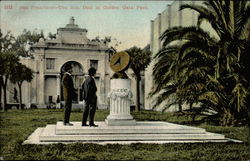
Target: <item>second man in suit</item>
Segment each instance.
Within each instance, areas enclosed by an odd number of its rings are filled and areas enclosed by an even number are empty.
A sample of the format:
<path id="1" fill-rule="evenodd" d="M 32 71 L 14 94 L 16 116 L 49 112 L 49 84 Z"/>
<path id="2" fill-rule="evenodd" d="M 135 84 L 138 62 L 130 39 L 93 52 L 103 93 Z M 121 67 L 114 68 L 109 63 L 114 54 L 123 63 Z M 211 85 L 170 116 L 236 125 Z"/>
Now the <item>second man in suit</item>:
<path id="1" fill-rule="evenodd" d="M 90 68 L 88 71 L 89 75 L 84 82 L 82 86 L 83 92 L 83 98 L 85 101 L 85 105 L 86 103 L 85 109 L 83 113 L 82 124 L 82 126 L 88 126 L 87 123 L 87 119 L 89 115 L 89 126 L 97 127 L 98 126 L 94 124 L 94 117 L 96 110 L 97 102 L 97 98 L 96 94 L 97 88 L 96 86 L 94 77 L 96 73 L 96 69 L 94 68 Z"/>

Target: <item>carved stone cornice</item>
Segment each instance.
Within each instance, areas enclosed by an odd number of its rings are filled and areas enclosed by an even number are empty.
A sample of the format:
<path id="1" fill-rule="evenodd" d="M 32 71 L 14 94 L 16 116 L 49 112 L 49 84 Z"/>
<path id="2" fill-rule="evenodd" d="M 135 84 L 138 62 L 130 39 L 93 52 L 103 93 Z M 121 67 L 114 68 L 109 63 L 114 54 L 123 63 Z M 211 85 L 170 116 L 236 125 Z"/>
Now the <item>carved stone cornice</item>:
<path id="1" fill-rule="evenodd" d="M 132 94 L 131 90 L 127 89 L 116 89 L 112 90 L 110 93 L 109 91 L 108 98 L 114 99 L 112 100 L 116 100 L 118 97 L 122 98 L 126 98 L 131 99 L 133 95 Z"/>
<path id="2" fill-rule="evenodd" d="M 78 28 L 68 27 L 64 27 L 62 28 L 58 28 L 57 31 L 75 31 L 82 32 L 86 32 L 89 30 L 82 28 Z"/>

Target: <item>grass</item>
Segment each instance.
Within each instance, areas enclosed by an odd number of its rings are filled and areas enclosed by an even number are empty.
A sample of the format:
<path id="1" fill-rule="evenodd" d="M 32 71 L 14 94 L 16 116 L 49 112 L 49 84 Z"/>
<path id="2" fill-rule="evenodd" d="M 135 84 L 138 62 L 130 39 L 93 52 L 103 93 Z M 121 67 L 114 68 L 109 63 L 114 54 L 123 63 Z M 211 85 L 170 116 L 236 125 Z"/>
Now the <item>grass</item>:
<path id="1" fill-rule="evenodd" d="M 10 110 L 4 113 L 0 113 L 0 124 L 1 128 L 0 137 L 1 142 L 0 147 L 1 152 L 0 157 L 2 157 L 6 160 L 210 160 L 229 160 L 250 161 L 250 131 L 248 127 L 221 127 L 204 121 L 201 116 L 194 122 L 192 122 L 192 117 L 187 113 L 163 113 L 151 111 L 132 112 L 132 114 L 137 121 L 142 120 L 149 120 L 166 121 L 181 124 L 189 125 L 204 128 L 208 131 L 224 134 L 227 137 L 245 141 L 241 144 L 235 143 L 195 143 L 185 144 L 181 143 L 175 144 L 134 144 L 126 145 L 112 144 L 104 145 L 75 143 L 71 144 L 34 145 L 22 145 L 22 143 L 33 131 L 39 127 L 44 127 L 48 124 L 54 124 L 58 121 L 62 120 L 63 116 L 63 110 L 59 109 L 38 109 L 32 110 Z M 99 121 L 103 121 L 109 113 L 107 110 L 98 110 L 96 113 L 95 120 Z M 80 121 L 82 116 L 82 112 L 72 112 L 71 117 L 71 121 Z"/>

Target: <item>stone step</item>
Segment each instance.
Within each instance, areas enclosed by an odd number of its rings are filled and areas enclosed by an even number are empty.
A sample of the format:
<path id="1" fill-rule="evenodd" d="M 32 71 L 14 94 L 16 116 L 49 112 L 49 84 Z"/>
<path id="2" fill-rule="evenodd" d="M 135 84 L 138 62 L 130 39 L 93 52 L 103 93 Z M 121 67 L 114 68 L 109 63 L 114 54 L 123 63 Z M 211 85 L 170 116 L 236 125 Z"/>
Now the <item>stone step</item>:
<path id="1" fill-rule="evenodd" d="M 174 141 L 172 140 L 179 141 L 181 140 L 186 141 L 208 141 L 206 140 L 213 141 L 221 141 L 225 140 L 225 139 L 224 135 L 206 132 L 206 133 L 191 134 L 185 133 L 173 134 L 175 133 L 160 134 L 156 133 L 144 134 L 133 134 L 135 133 L 127 134 L 121 134 L 123 133 L 117 134 L 95 134 L 75 135 L 57 135 L 56 132 L 56 125 L 47 125 L 41 133 L 39 137 L 40 142 L 69 142 L 80 141 L 84 142 L 95 141 Z"/>
<path id="2" fill-rule="evenodd" d="M 202 139 L 198 140 L 177 140 L 149 140 L 143 141 L 145 140 L 129 141 L 90 141 L 51 141 L 40 141 L 40 137 L 45 128 L 44 127 L 42 128 L 38 128 L 28 137 L 29 138 L 22 143 L 25 144 L 55 144 L 59 143 L 68 144 L 77 142 L 86 143 L 91 143 L 103 145 L 110 144 L 123 144 L 142 143 L 152 143 L 156 144 L 175 143 L 197 143 L 216 142 L 220 142 L 218 143 L 227 142 L 242 143 L 242 141 L 228 138 L 222 139 L 223 140 L 218 139 L 214 140 L 215 139 L 211 140 L 205 139 L 207 140 Z"/>
<path id="3" fill-rule="evenodd" d="M 137 121 L 135 126 L 109 126 L 104 122 L 100 122 L 96 121 L 95 123 L 99 126 L 97 127 L 83 127 L 81 126 L 81 122 L 70 122 L 74 125 L 72 126 L 65 126 L 64 127 L 63 122 L 57 122 L 56 127 L 56 131 L 55 131 L 57 135 L 83 135 L 96 134 L 100 135 L 111 134 L 202 134 L 206 133 L 205 129 L 174 124 L 166 122 L 156 121 Z"/>

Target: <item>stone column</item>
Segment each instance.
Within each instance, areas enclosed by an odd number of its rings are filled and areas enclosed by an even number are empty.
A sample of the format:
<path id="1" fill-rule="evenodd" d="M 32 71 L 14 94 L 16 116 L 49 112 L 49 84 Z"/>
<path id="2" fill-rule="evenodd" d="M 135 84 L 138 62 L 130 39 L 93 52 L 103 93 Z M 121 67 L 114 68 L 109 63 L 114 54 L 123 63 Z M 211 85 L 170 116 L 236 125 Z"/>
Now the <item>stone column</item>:
<path id="1" fill-rule="evenodd" d="M 45 81 L 44 70 L 45 66 L 44 61 L 44 57 L 41 53 L 41 55 L 39 55 L 38 64 L 38 72 L 39 70 L 38 79 L 38 88 L 37 86 L 38 92 L 38 102 L 39 106 L 44 107 L 46 106 L 44 106 L 45 104 L 45 98 L 44 100 L 45 94 L 45 89 L 44 91 L 45 85 Z"/>
<path id="2" fill-rule="evenodd" d="M 56 101 L 56 108 L 60 108 L 60 101 L 58 104 L 57 100 L 58 96 L 60 100 L 60 91 L 61 83 L 60 74 L 59 74 L 57 75 L 56 76 L 57 81 L 56 79 L 57 83 L 56 84 L 56 92 L 57 90 L 56 94 L 57 92 Z"/>
<path id="3" fill-rule="evenodd" d="M 107 117 L 105 121 L 107 125 L 111 126 L 115 126 L 115 125 L 119 126 L 126 125 L 134 125 L 137 123 L 136 122 L 133 118 L 130 113 L 130 107 L 132 95 L 132 93 L 130 89 L 131 87 L 131 80 L 129 79 L 111 79 L 111 90 L 108 97 L 110 98 L 110 113 Z"/>

